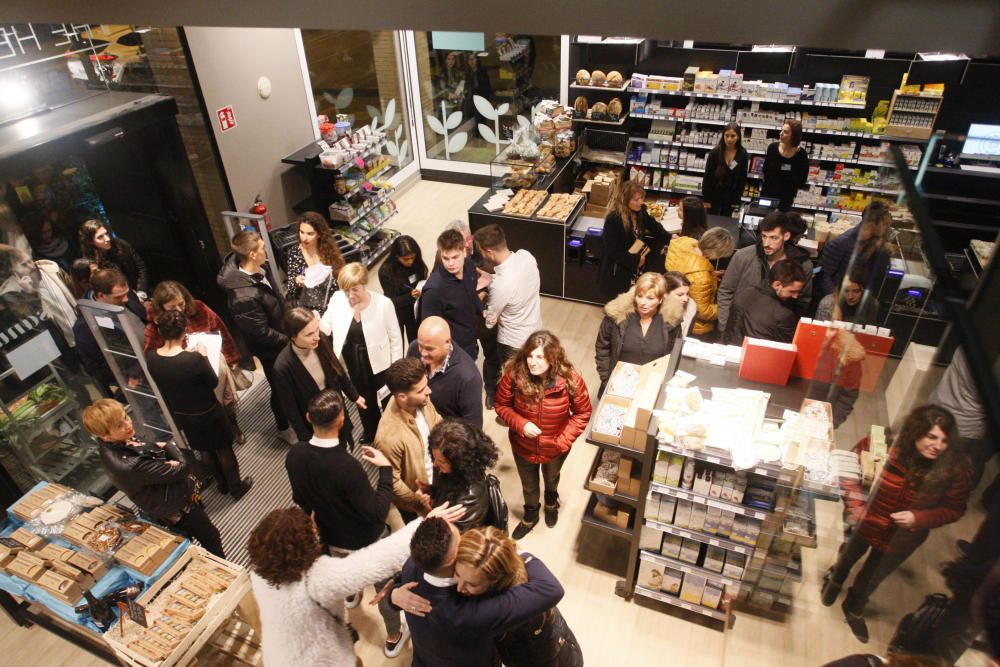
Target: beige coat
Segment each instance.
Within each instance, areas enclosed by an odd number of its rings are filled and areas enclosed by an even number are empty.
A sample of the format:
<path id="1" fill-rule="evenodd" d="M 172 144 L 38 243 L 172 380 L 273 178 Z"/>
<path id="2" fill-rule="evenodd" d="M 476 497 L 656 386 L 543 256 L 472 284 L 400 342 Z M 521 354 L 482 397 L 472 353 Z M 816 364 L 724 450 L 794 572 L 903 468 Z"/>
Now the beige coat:
<path id="1" fill-rule="evenodd" d="M 374 443 L 390 462 L 393 472 L 393 501 L 399 510 L 415 513 L 423 509 L 415 493 L 418 489 L 418 482 L 428 483 L 425 462 L 425 446 L 418 429 L 415 418 L 400 408 L 393 396 L 389 401 L 379 423 Z M 422 410 L 430 430 L 442 420 L 431 402 Z"/>

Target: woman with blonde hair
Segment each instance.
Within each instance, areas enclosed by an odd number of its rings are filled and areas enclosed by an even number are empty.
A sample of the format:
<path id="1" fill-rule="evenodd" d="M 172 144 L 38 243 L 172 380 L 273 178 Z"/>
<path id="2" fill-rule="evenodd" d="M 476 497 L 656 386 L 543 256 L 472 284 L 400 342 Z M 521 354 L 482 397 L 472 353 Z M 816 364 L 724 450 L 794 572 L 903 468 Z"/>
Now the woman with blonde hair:
<path id="1" fill-rule="evenodd" d="M 361 263 L 353 262 L 343 267 L 336 278 L 340 289 L 333 294 L 320 322 L 321 333 L 331 336 L 334 355 L 342 359 L 355 388 L 364 400 L 365 407 L 360 410 L 364 433 L 362 444 L 373 442 L 381 415 L 381 409 L 378 392 L 385 384 L 384 373 L 393 362 L 403 357 L 402 337 L 392 300 L 383 295 L 368 290 L 369 273 Z"/>
<path id="2" fill-rule="evenodd" d="M 627 181 L 620 187 L 613 210 L 605 219 L 603 235 L 604 250 L 599 270 L 599 283 L 605 287 L 609 299 L 627 291 L 633 279 L 642 269 L 651 266 L 650 254 L 654 257 L 661 254 L 670 241 L 669 235 L 660 223 L 650 215 L 644 204 L 646 195 L 643 186 L 633 181 Z M 638 240 L 644 246 L 640 249 L 635 247 Z"/>
<path id="3" fill-rule="evenodd" d="M 638 364 L 644 364 L 670 353 L 675 340 L 681 333 L 679 326 L 683 319 L 684 309 L 676 299 L 667 298 L 668 288 L 667 282 L 662 274 L 647 272 L 640 276 L 633 287 L 605 305 L 605 316 L 600 326 L 595 344 L 595 360 L 601 383 L 597 397 L 602 396 L 611 372 L 619 361 Z"/>
<path id="4" fill-rule="evenodd" d="M 573 444 L 585 428 L 590 418 L 592 406 L 584 379 L 569 361 L 558 338 L 545 329 L 530 335 L 524 345 L 508 363 L 498 385 L 494 404 L 497 414 L 509 427 L 509 437 L 524 496 L 524 517 L 513 532 L 514 539 L 520 539 L 533 529 L 539 517 L 539 470 L 544 481 L 545 519 L 547 527 L 555 527 L 558 517 L 559 501 L 558 486 L 561 469 Z"/>
<path id="5" fill-rule="evenodd" d="M 696 303 L 697 313 L 690 332 L 697 337 L 713 333 L 718 315 L 717 294 L 719 283 L 717 268 L 717 262 L 720 258 L 731 256 L 735 249 L 735 242 L 732 236 L 724 227 L 713 227 L 704 233 L 700 239 L 681 237 L 674 239 L 669 248 L 665 264 L 667 271 L 683 274 L 690 283 L 689 297 Z"/>
<path id="6" fill-rule="evenodd" d="M 529 554 L 519 554 L 516 543 L 500 530 L 493 527 L 468 530 L 460 540 L 455 563 L 455 576 L 458 592 L 465 595 L 481 595 L 487 593 L 501 593 L 513 587 L 526 583 L 528 579 L 525 563 L 535 559 Z M 552 607 L 535 618 L 498 637 L 497 646 L 502 662 L 507 667 L 576 667 L 584 664 L 579 644 L 557 607 Z"/>

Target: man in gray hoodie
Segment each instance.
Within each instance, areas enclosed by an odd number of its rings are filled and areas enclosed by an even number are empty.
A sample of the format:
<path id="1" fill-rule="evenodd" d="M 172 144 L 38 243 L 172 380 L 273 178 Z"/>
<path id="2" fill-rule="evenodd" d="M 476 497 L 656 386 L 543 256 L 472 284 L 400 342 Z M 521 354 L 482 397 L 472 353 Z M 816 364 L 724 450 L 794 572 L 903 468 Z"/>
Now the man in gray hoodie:
<path id="1" fill-rule="evenodd" d="M 756 287 L 766 278 L 770 269 L 780 260 L 789 259 L 802 267 L 806 277 L 806 281 L 799 297 L 790 305 L 798 317 L 803 314 L 811 301 L 813 265 L 807 251 L 790 243 L 790 226 L 786 213 L 779 211 L 773 211 L 767 215 L 761 223 L 758 230 L 759 241 L 753 245 L 742 248 L 733 255 L 718 290 L 718 331 L 725 331 L 735 295 L 740 289 Z"/>

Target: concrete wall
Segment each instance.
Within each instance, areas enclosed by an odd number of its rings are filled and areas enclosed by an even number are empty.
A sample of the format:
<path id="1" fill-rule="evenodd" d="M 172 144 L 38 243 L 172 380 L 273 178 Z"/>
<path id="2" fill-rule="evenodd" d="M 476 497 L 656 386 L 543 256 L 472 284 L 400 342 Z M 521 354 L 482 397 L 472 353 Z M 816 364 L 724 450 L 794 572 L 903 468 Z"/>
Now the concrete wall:
<path id="1" fill-rule="evenodd" d="M 256 195 L 260 194 L 268 207 L 274 226 L 282 226 L 292 219 L 291 206 L 308 195 L 308 185 L 304 177 L 291 171 L 293 167 L 280 163 L 282 158 L 313 141 L 314 135 L 294 30 L 285 29 L 188 27 L 185 31 L 226 174 L 237 208 L 244 211 L 250 207 Z M 237 126 L 226 132 L 221 131 L 215 111 L 228 105 L 233 105 Z M 268 100 L 259 97 L 257 82 L 263 75 L 271 81 L 272 92 Z M 209 216 L 217 215 L 217 211 L 208 211 Z"/>

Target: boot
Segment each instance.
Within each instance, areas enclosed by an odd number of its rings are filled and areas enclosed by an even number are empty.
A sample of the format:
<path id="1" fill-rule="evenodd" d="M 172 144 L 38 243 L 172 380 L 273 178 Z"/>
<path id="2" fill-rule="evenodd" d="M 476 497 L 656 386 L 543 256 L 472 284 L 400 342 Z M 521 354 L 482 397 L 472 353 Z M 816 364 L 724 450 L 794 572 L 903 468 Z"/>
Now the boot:
<path id="1" fill-rule="evenodd" d="M 865 620 L 861 613 L 865 605 L 859 604 L 853 599 L 850 589 L 841 606 L 845 616 L 845 620 L 858 641 L 866 644 L 869 640 L 869 631 Z"/>
<path id="2" fill-rule="evenodd" d="M 557 524 L 558 518 L 558 512 L 560 505 L 558 495 L 554 494 L 550 497 L 548 493 L 546 493 L 544 512 L 544 516 L 547 527 L 552 528 Z"/>
<path id="3" fill-rule="evenodd" d="M 231 495 L 235 502 L 240 500 L 250 489 L 254 482 L 252 477 L 248 476 L 241 481 L 237 487 L 231 490 Z"/>
<path id="4" fill-rule="evenodd" d="M 516 541 L 521 539 L 529 533 L 534 528 L 538 521 L 539 512 L 540 506 L 537 504 L 533 506 L 525 506 L 524 511 L 524 517 L 516 527 L 512 533 L 512 538 Z"/>
<path id="5" fill-rule="evenodd" d="M 839 595 L 842 587 L 842 583 L 834 581 L 832 577 L 833 571 L 832 567 L 824 574 L 822 590 L 822 604 L 828 607 L 833 605 Z"/>

